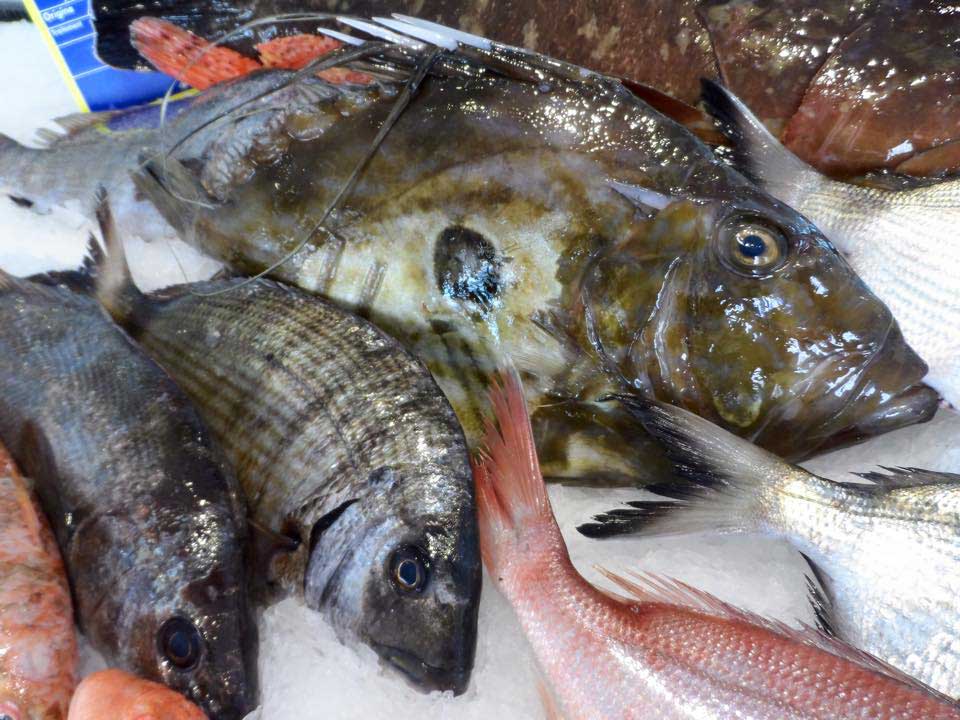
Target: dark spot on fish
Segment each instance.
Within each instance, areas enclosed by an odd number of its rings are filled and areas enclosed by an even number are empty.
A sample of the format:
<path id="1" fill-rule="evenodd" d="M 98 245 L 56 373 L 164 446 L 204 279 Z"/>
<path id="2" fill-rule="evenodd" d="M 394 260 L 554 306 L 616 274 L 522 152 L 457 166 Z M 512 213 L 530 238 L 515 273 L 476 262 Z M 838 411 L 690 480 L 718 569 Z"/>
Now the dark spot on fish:
<path id="1" fill-rule="evenodd" d="M 336 521 L 351 505 L 357 501 L 357 498 L 352 498 L 345 501 L 316 521 L 311 531 L 309 541 L 309 553 L 311 557 L 317 543 L 324 532 L 333 525 Z"/>
<path id="2" fill-rule="evenodd" d="M 31 200 L 27 198 L 20 196 L 12 195 L 8 195 L 9 199 L 15 204 L 21 207 L 28 209 L 34 207 L 35 203 Z"/>
<path id="3" fill-rule="evenodd" d="M 372 471 L 368 477 L 368 481 L 369 485 L 374 486 L 389 482 L 393 482 L 397 479 L 397 475 L 394 469 L 388 466 L 381 466 Z"/>
<path id="4" fill-rule="evenodd" d="M 450 226 L 443 231 L 436 242 L 434 256 L 435 276 L 438 288 L 448 297 L 460 301 L 468 301 L 487 308 L 501 291 L 501 271 L 502 263 L 493 244 L 478 232 L 461 226 Z"/>

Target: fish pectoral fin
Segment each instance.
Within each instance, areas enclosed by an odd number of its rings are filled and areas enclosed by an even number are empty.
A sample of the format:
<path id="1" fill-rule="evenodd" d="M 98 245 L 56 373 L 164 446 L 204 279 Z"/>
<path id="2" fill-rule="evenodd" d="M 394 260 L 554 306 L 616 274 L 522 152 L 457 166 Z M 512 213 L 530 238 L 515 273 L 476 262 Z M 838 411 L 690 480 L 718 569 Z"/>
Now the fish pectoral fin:
<path id="1" fill-rule="evenodd" d="M 138 170 L 132 173 L 132 179 L 138 192 L 153 204 L 163 217 L 177 232 L 182 238 L 186 238 L 193 227 L 197 214 L 197 207 L 211 207 L 210 199 L 188 168 L 180 161 L 171 157 L 153 157 L 148 159 L 142 159 Z"/>
<path id="2" fill-rule="evenodd" d="M 277 581 L 278 575 L 276 568 L 277 560 L 282 557 L 296 552 L 302 543 L 299 539 L 270 529 L 254 520 L 248 518 L 248 526 L 250 537 L 251 565 L 253 569 L 252 577 L 256 580 L 255 585 L 269 585 Z"/>

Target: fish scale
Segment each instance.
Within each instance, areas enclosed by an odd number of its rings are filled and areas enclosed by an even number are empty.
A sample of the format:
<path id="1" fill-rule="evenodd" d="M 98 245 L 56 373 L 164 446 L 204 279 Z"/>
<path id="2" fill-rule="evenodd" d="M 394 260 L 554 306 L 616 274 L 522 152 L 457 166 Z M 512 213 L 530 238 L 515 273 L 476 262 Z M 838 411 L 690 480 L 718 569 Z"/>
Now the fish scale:
<path id="1" fill-rule="evenodd" d="M 268 548 L 256 574 L 262 584 L 303 596 L 308 606 L 325 614 L 342 638 L 364 641 L 421 687 L 462 692 L 469 678 L 475 648 L 480 576 L 472 482 L 466 443 L 455 414 L 427 369 L 395 340 L 365 320 L 306 293 L 269 280 L 217 280 L 172 288 L 144 297 L 131 283 L 116 228 L 103 205 L 100 218 L 111 253 L 100 270 L 98 296 L 111 314 L 172 376 L 197 406 L 236 471 L 253 520 Z"/>

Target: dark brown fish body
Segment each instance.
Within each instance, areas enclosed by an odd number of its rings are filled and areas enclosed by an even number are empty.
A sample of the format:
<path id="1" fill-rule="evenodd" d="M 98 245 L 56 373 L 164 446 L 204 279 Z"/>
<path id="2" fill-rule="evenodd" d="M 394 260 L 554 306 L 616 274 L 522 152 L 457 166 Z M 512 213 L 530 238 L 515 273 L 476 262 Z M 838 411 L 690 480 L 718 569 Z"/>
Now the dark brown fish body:
<path id="1" fill-rule="evenodd" d="M 101 290 L 105 304 L 152 356 L 167 369 L 197 405 L 234 467 L 247 497 L 251 515 L 260 526 L 295 539 L 299 549 L 277 559 L 278 580 L 288 589 L 304 594 L 308 606 L 324 613 L 344 638 L 359 638 L 426 688 L 464 690 L 472 667 L 481 574 L 467 445 L 452 409 L 425 367 L 375 326 L 306 293 L 264 280 L 244 285 L 238 279 L 177 287 L 146 299 L 129 288 L 117 297 Z M 227 291 L 209 298 L 196 294 Z"/>
<path id="2" fill-rule="evenodd" d="M 256 694 L 256 628 L 247 607 L 243 547 L 245 533 L 243 508 L 233 478 L 224 468 L 196 412 L 166 374 L 140 351 L 106 318 L 94 300 L 61 286 L 48 286 L 0 275 L 0 437 L 36 484 L 37 493 L 54 529 L 71 581 L 80 627 L 110 663 L 165 683 L 195 699 L 213 719 L 239 720 L 254 707 Z"/>

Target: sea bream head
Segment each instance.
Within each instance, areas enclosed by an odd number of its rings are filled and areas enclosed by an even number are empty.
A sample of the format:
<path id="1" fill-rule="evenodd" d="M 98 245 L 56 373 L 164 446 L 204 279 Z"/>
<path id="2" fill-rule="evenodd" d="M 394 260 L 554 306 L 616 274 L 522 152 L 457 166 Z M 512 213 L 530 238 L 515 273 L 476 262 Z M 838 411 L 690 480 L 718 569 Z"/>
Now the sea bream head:
<path id="1" fill-rule="evenodd" d="M 462 441 L 458 449 L 463 461 L 375 467 L 367 476 L 364 496 L 345 502 L 313 527 L 304 585 L 306 605 L 325 614 L 342 637 L 354 637 L 371 646 L 386 663 L 401 672 L 418 690 L 465 692 L 474 662 L 481 571 L 472 483 Z"/>
<path id="2" fill-rule="evenodd" d="M 936 395 L 918 385 L 927 368 L 904 343 L 894 319 L 817 229 L 722 162 L 689 131 L 657 112 L 616 81 L 541 56 L 457 34 L 437 57 L 427 42 L 361 45 L 333 60 L 369 73 L 369 84 L 335 84 L 310 73 L 267 70 L 212 88 L 162 129 L 159 157 L 141 157 L 138 188 L 185 240 L 242 272 L 266 272 L 363 313 L 403 342 L 428 364 L 456 409 L 471 441 L 479 437 L 484 379 L 504 355 L 532 379 L 526 385 L 547 476 L 639 478 L 648 473 L 645 433 L 627 418 L 595 403 L 604 393 L 630 391 L 677 403 L 793 459 L 931 417 Z M 426 73 L 405 107 L 405 82 Z M 349 64 L 367 50 L 364 66 Z"/>

